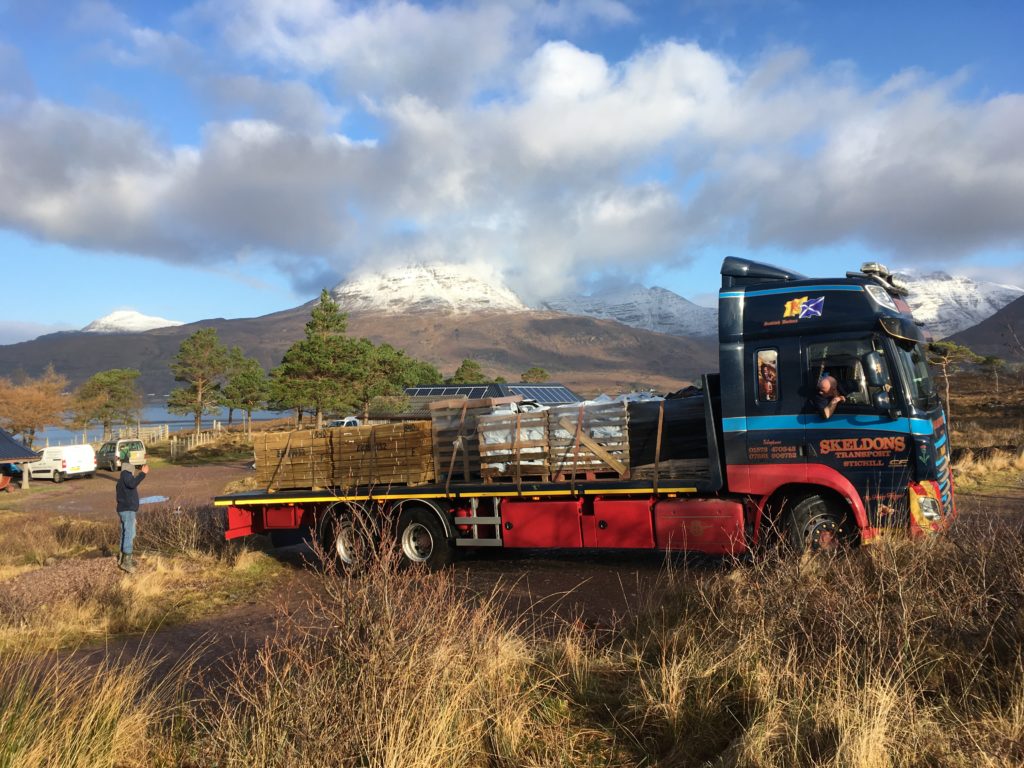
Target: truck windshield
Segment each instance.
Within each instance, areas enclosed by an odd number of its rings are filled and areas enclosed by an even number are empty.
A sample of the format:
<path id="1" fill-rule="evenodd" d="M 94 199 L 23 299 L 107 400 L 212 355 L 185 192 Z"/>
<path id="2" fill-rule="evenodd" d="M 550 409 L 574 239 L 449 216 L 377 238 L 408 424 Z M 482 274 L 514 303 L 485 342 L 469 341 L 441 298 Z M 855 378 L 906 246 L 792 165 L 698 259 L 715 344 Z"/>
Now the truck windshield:
<path id="1" fill-rule="evenodd" d="M 905 340 L 896 340 L 897 359 L 901 375 L 905 381 L 910 395 L 912 404 L 917 410 L 927 411 L 937 403 L 937 397 L 927 364 L 927 358 L 923 345 Z"/>

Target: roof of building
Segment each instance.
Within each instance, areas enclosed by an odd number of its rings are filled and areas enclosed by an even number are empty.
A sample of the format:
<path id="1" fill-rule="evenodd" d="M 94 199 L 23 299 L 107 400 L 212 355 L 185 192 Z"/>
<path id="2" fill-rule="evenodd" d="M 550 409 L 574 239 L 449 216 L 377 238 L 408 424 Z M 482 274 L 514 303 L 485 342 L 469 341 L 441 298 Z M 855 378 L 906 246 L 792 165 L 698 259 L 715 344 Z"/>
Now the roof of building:
<path id="1" fill-rule="evenodd" d="M 429 408 L 430 403 L 441 400 L 452 399 L 458 399 L 460 395 L 451 395 L 447 396 L 408 396 L 402 406 L 400 410 L 396 410 L 392 404 L 384 404 L 378 407 L 372 403 L 369 414 L 371 419 L 431 420 L 431 414 Z"/>
<path id="2" fill-rule="evenodd" d="M 526 399 L 547 405 L 567 404 L 580 402 L 581 398 L 565 386 L 554 382 L 542 383 L 497 383 L 446 385 L 424 385 L 406 388 L 405 395 L 412 397 L 429 397 L 436 400 L 463 397 L 470 399 L 478 399 L 519 395 Z"/>
<path id="3" fill-rule="evenodd" d="M 40 454 L 29 449 L 12 437 L 9 433 L 0 428 L 0 462 L 7 463 L 39 460 Z"/>

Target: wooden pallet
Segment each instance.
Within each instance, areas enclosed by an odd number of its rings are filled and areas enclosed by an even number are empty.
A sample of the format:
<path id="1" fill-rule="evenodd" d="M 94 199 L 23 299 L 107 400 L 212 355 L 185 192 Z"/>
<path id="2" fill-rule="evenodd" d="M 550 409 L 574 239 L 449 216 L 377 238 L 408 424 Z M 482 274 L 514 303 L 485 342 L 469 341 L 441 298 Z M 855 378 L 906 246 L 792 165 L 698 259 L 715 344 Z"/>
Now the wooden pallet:
<path id="1" fill-rule="evenodd" d="M 547 414 L 543 412 L 528 413 L 507 413 L 479 416 L 477 422 L 481 477 L 488 483 L 507 481 L 514 482 L 526 480 L 541 482 L 548 481 L 548 467 Z"/>
<path id="2" fill-rule="evenodd" d="M 439 401 L 430 404 L 435 473 L 438 482 L 458 481 L 469 482 L 480 477 L 480 447 L 477 426 L 478 417 L 491 415 L 496 408 L 521 401 L 520 395 L 509 397 Z"/>
<path id="3" fill-rule="evenodd" d="M 402 423 L 361 427 L 295 431 L 286 433 L 267 433 L 257 438 L 254 446 L 258 484 L 269 489 L 342 487 L 381 485 L 416 485 L 434 481 L 434 464 L 430 421 L 411 421 Z"/>
<path id="4" fill-rule="evenodd" d="M 597 479 L 602 476 L 626 479 L 630 477 L 629 460 L 628 413 L 624 401 L 618 403 L 557 406 L 548 410 L 549 471 L 552 477 L 564 479 Z"/>

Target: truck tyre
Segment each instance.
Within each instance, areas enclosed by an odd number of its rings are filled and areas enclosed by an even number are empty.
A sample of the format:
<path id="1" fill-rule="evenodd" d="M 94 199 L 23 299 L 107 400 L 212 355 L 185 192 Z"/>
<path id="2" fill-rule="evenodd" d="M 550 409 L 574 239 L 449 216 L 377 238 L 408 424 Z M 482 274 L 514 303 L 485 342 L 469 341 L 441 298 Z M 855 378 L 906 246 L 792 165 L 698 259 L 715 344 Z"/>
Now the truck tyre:
<path id="1" fill-rule="evenodd" d="M 52 478 L 53 483 L 60 483 L 64 480 L 64 476 L 62 472 L 58 471 L 54 471 Z"/>
<path id="2" fill-rule="evenodd" d="M 438 570 L 450 564 L 454 558 L 455 544 L 448 536 L 443 525 L 434 512 L 420 508 L 410 508 L 403 512 L 399 520 L 397 533 L 399 549 L 403 564 L 419 566 L 424 566 L 430 570 Z"/>
<path id="3" fill-rule="evenodd" d="M 848 539 L 847 517 L 834 501 L 817 494 L 812 494 L 801 499 L 790 510 L 787 517 L 789 544 L 799 553 L 809 552 L 832 551 L 838 549 Z"/>
<path id="4" fill-rule="evenodd" d="M 347 572 L 356 573 L 366 569 L 376 549 L 377 543 L 375 533 L 370 523 L 361 519 L 357 521 L 349 511 L 328 511 L 320 524 L 319 539 L 326 565 L 333 565 Z"/>

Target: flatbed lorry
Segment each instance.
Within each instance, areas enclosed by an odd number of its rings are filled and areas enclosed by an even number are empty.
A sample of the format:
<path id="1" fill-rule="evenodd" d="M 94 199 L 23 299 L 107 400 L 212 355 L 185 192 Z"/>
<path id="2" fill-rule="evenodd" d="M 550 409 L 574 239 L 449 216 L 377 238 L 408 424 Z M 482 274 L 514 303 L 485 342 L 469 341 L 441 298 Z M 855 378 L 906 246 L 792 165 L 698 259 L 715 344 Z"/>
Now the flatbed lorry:
<path id="1" fill-rule="evenodd" d="M 215 505 L 226 509 L 226 538 L 302 530 L 314 532 L 326 552 L 344 566 L 356 566 L 366 545 L 365 531 L 391 531 L 403 559 L 435 568 L 449 563 L 460 549 L 489 547 L 543 549 L 640 549 L 739 556 L 777 536 L 801 551 L 871 543 L 887 533 L 929 534 L 945 530 L 956 516 L 946 419 L 926 362 L 926 336 L 904 300 L 906 293 L 881 265 L 869 264 L 840 278 L 810 278 L 772 266 L 730 256 L 722 263 L 719 299 L 719 373 L 702 375 L 697 420 L 688 422 L 687 430 L 702 432 L 704 462 L 689 476 L 660 477 L 657 471 L 643 479 L 585 479 L 562 482 L 465 482 L 243 492 L 216 497 Z M 846 398 L 827 419 L 814 403 L 821 377 L 833 376 Z M 658 425 L 658 440 L 671 439 L 672 422 Z"/>

